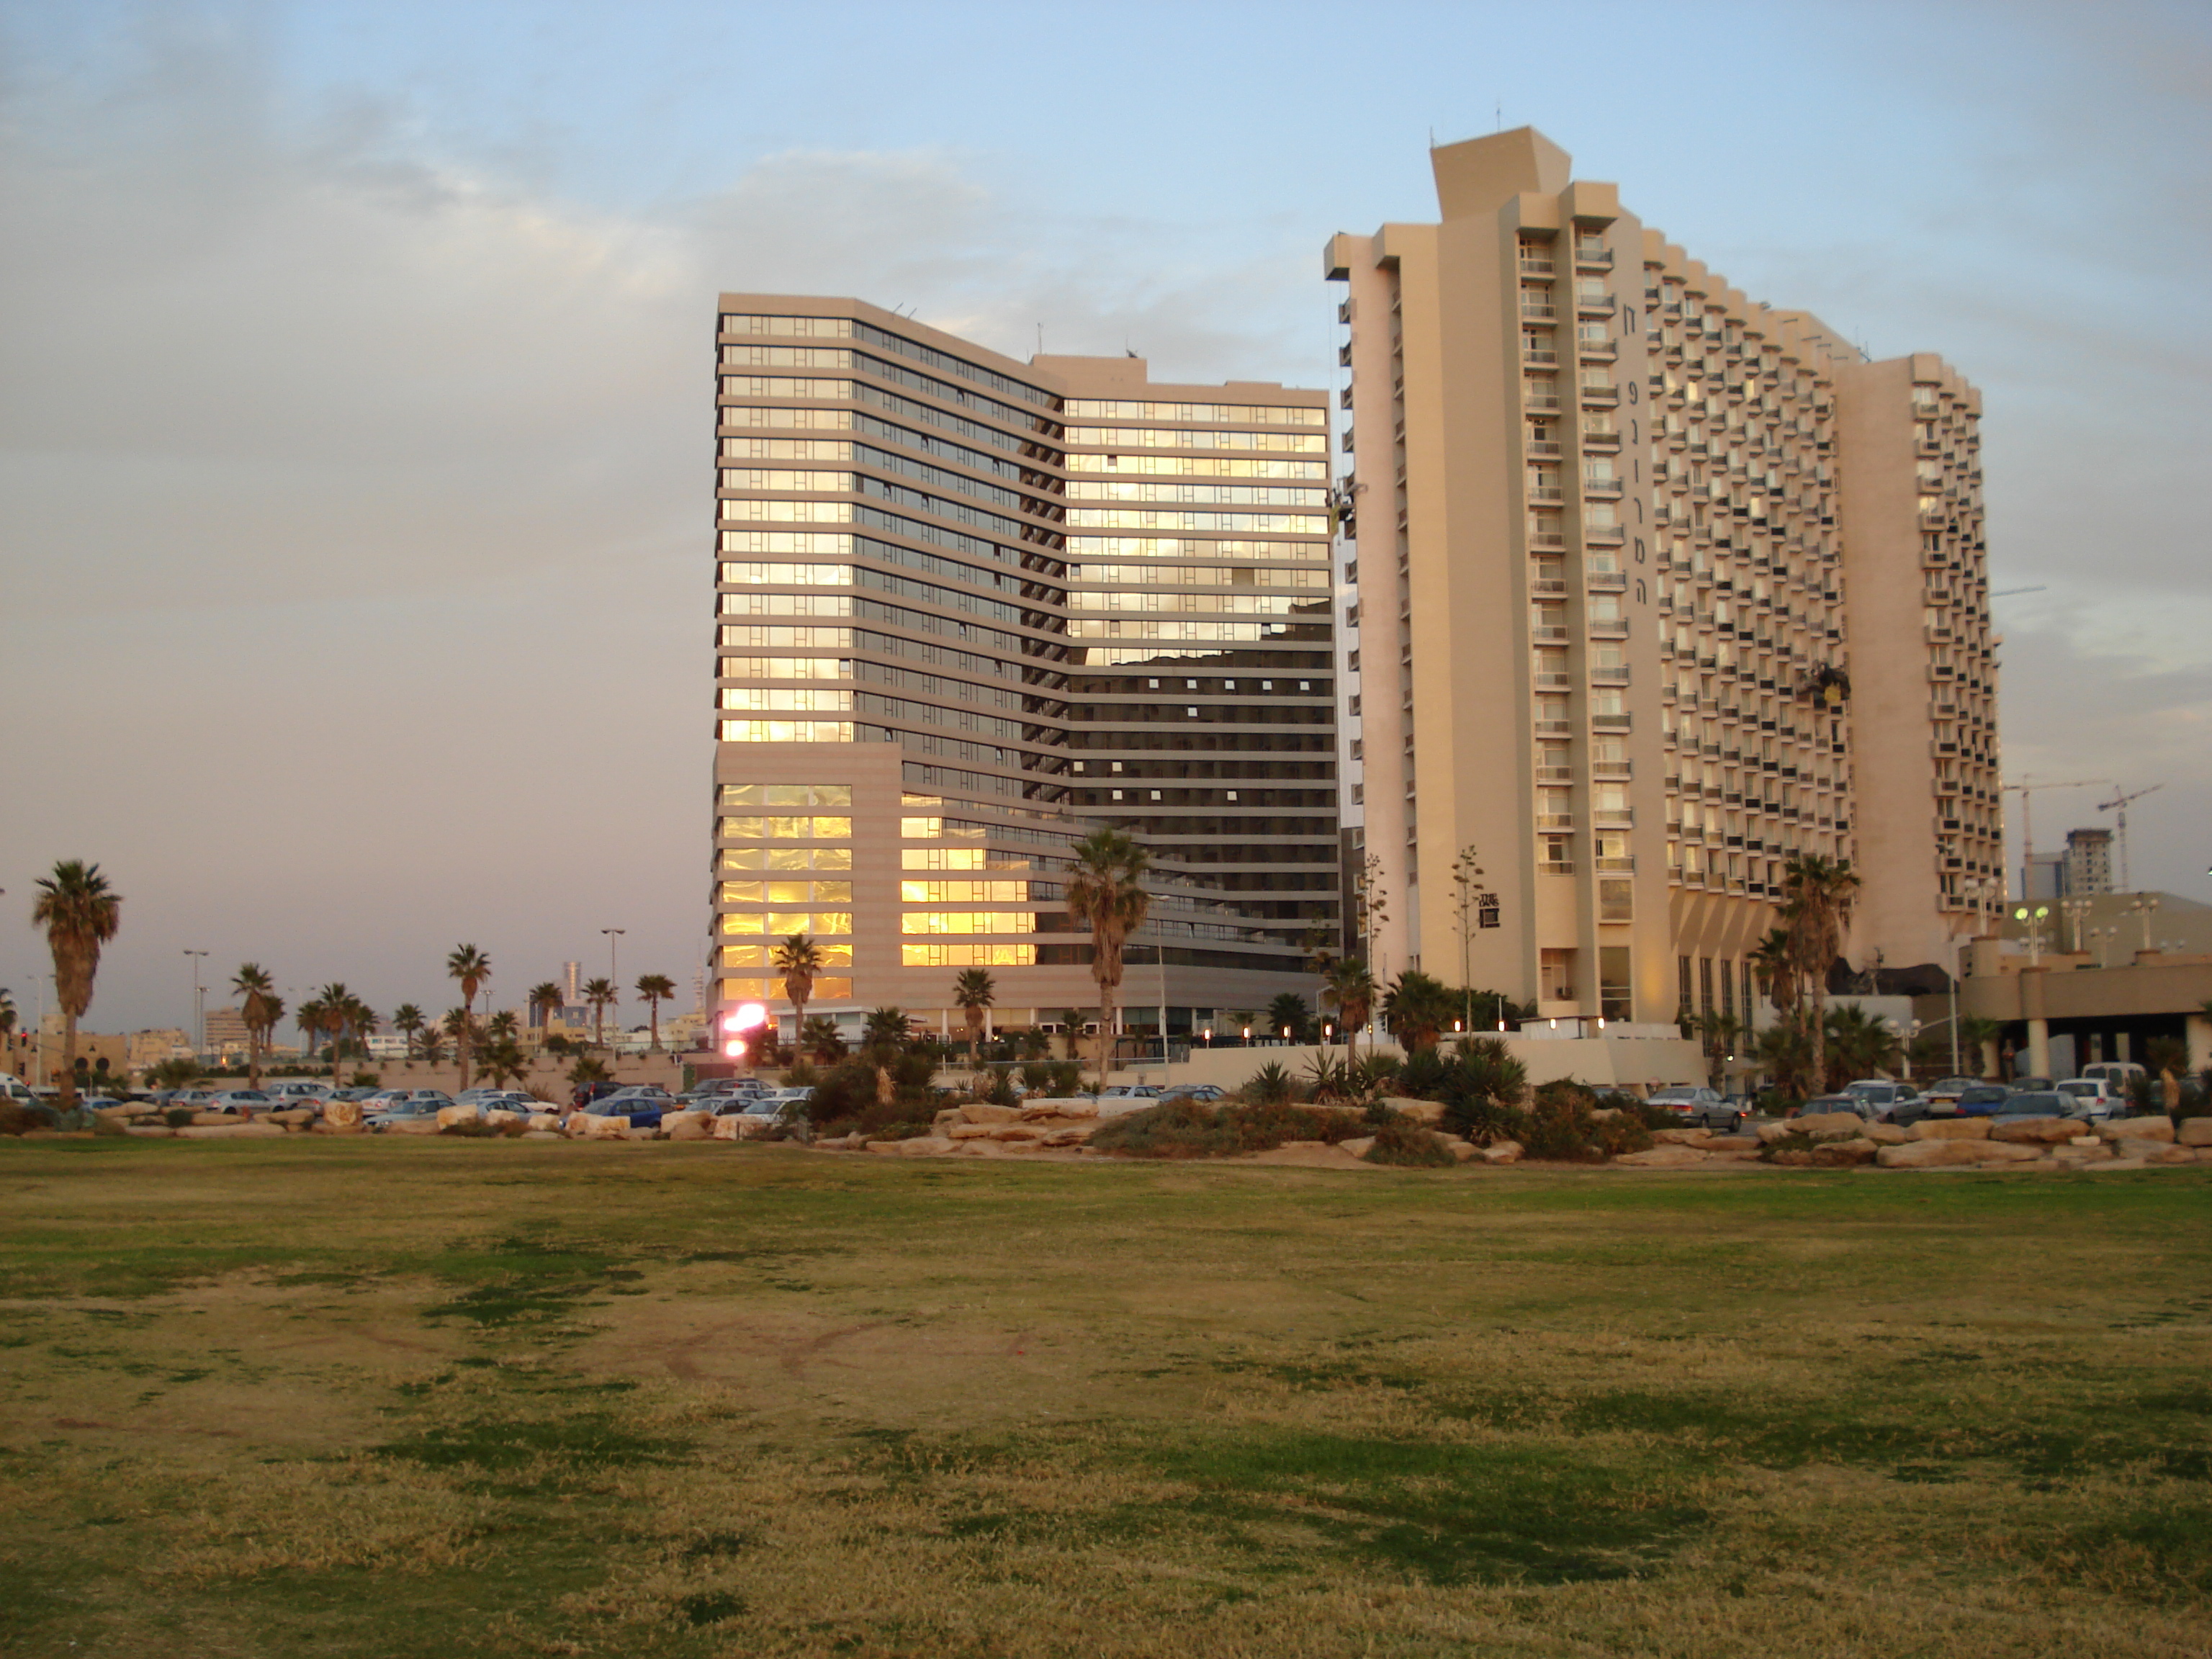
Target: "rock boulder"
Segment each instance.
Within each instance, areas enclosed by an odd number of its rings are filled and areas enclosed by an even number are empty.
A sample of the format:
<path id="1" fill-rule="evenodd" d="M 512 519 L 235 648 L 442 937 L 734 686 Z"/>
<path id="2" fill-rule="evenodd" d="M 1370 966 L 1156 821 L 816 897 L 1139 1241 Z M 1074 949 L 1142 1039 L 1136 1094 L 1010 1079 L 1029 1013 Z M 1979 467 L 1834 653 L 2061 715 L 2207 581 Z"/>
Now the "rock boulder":
<path id="1" fill-rule="evenodd" d="M 1802 1115 L 1789 1121 L 1787 1127 L 1816 1140 L 1861 1139 L 1866 1123 L 1857 1114 L 1847 1112 Z"/>
<path id="2" fill-rule="evenodd" d="M 1683 1128 L 1662 1128 L 1650 1132 L 1656 1144 L 1705 1146 L 1715 1138 L 1709 1128 L 1699 1127 Z"/>
<path id="3" fill-rule="evenodd" d="M 2172 1120 L 2163 1115 L 2110 1121 L 2098 1125 L 2095 1132 L 2100 1138 L 2109 1142 L 2130 1141 L 2149 1143 L 2173 1144 L 2176 1140 L 2176 1132 Z"/>
<path id="4" fill-rule="evenodd" d="M 1971 1143 L 1955 1139 L 1930 1138 L 1879 1147 L 1876 1161 L 1881 1167 L 1891 1169 L 1917 1169 L 1972 1164 L 1979 1161 Z"/>
<path id="5" fill-rule="evenodd" d="M 441 1129 L 459 1125 L 472 1124 L 482 1121 L 483 1114 L 477 1107 L 472 1104 L 458 1104 L 439 1108 L 436 1114 L 436 1125 Z"/>
<path id="6" fill-rule="evenodd" d="M 1985 1117 L 1924 1119 L 1911 1126 L 1910 1133 L 1916 1141 L 1988 1139 L 1991 1130 L 1991 1121 Z"/>
<path id="7" fill-rule="evenodd" d="M 1484 1163 L 1493 1165 L 1508 1165 L 1517 1162 L 1522 1158 L 1524 1150 L 1521 1144 L 1509 1139 L 1503 1140 L 1477 1149 L 1477 1157 Z"/>
<path id="8" fill-rule="evenodd" d="M 1883 1145 L 1863 1136 L 1856 1138 L 1828 1141 L 1814 1148 L 1812 1153 L 1813 1164 L 1818 1167 L 1850 1167 L 1873 1164 Z"/>
<path id="9" fill-rule="evenodd" d="M 2078 1134 L 2081 1126 L 2077 1121 L 2056 1117 L 2044 1117 L 2015 1121 L 1995 1125 L 1991 1131 L 1991 1140 L 1997 1142 L 2050 1146 L 2069 1142 Z"/>
<path id="10" fill-rule="evenodd" d="M 1677 1143 L 1656 1145 L 1648 1150 L 1620 1155 L 1611 1161 L 1625 1167 L 1672 1169 L 1699 1166 L 1708 1162 L 1708 1154 L 1700 1148 Z"/>
<path id="11" fill-rule="evenodd" d="M 969 1103 L 957 1109 L 960 1118 L 966 1123 L 985 1125 L 1011 1123 L 1018 1120 L 1021 1115 L 1021 1109 L 981 1103 Z"/>
<path id="12" fill-rule="evenodd" d="M 2212 1116 L 2185 1118 L 2177 1127 L 2177 1142 L 2181 1145 L 2199 1148 L 2212 1148 Z"/>

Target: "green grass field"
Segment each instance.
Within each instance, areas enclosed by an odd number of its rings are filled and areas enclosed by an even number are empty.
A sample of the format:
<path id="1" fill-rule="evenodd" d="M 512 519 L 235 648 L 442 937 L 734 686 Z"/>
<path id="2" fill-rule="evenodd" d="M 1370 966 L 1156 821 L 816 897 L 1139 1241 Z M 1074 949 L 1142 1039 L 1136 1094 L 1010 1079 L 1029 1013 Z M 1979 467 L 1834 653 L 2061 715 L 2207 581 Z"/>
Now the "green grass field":
<path id="1" fill-rule="evenodd" d="M 775 1147 L 303 1139 L 272 1144 L 0 1144 L 5 1407 L 0 1417 L 0 1653 L 80 1656 L 868 1655 L 872 1656 L 1926 1655 L 2187 1656 L 2212 1652 L 2212 1170 L 2093 1175 L 1414 1171 L 836 1158 Z"/>

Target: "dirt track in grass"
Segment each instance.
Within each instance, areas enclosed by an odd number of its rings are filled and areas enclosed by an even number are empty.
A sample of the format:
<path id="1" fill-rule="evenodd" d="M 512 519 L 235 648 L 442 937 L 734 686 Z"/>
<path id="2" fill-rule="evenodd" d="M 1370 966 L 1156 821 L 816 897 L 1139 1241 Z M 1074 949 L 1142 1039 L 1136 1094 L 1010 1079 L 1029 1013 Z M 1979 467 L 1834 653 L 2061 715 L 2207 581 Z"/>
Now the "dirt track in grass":
<path id="1" fill-rule="evenodd" d="M 2212 1634 L 2212 1170 L 1905 1178 L 1758 1170 L 1723 1182 L 1656 1173 L 1419 1171 L 888 1160 L 762 1147 L 307 1140 L 273 1143 L 0 1143 L 0 1652 L 81 1656 L 860 1655 L 2207 1655 Z"/>

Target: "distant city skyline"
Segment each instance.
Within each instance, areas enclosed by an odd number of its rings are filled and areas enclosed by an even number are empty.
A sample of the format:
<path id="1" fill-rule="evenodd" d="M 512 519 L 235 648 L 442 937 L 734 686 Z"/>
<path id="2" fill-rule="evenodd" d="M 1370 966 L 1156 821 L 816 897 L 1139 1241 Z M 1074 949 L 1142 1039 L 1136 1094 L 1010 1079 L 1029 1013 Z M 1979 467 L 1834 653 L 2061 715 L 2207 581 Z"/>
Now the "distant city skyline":
<path id="1" fill-rule="evenodd" d="M 2135 884 L 2212 899 L 2201 825 L 2212 815 L 2212 607 L 2192 482 L 2212 428 L 2198 392 L 2212 346 L 2193 282 L 2209 249 L 2212 119 L 2197 89 L 2212 21 L 2184 6 L 1589 9 L 1610 62 L 1557 53 L 1555 24 L 1507 7 L 1376 6 L 1351 32 L 1320 7 L 1143 8 L 1044 23 L 1001 7 L 850 7 L 834 16 L 680 5 L 550 12 L 514 5 L 34 6 L 0 4 L 0 186 L 9 204 L 0 377 L 0 981 L 32 1019 L 46 951 L 27 921 L 34 879 L 63 857 L 98 860 L 125 903 L 86 1024 L 105 1031 L 191 1023 L 191 948 L 212 988 L 256 960 L 286 987 L 343 980 L 376 1007 L 459 1000 L 441 964 L 464 939 L 492 954 L 498 1006 L 574 959 L 605 973 L 604 927 L 623 927 L 623 978 L 659 971 L 687 988 L 705 957 L 702 800 L 714 734 L 699 699 L 708 384 L 696 344 L 723 289 L 866 295 L 1009 355 L 1143 352 L 1164 381 L 1258 376 L 1336 389 L 1332 301 L 1313 272 L 1331 230 L 1433 216 L 1425 147 L 1533 122 L 1749 294 L 1804 307 L 1876 356 L 1936 349 L 1982 391 L 1991 577 L 2002 597 L 2005 776 L 2166 787 L 2129 811 Z M 1120 88 L 1109 108 L 1068 103 L 1011 129 L 1003 101 L 941 95 L 975 76 L 1032 88 L 1073 62 Z M 2114 821 L 2086 787 L 2037 795 L 2038 847 Z M 802 78 L 749 79 L 745 64 L 797 61 L 801 51 L 840 54 L 839 99 Z"/>

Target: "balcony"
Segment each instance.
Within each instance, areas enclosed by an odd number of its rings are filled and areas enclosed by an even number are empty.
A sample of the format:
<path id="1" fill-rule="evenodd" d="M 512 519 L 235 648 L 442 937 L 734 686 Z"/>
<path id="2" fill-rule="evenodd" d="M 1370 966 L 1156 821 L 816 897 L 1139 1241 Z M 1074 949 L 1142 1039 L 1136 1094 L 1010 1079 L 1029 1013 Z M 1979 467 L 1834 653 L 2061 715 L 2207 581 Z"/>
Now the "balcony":
<path id="1" fill-rule="evenodd" d="M 1585 579 L 1586 585 L 1591 591 L 1601 592 L 1611 591 L 1615 592 L 1625 591 L 1628 585 L 1627 573 L 1620 571 L 1595 571 L 1587 572 Z"/>
<path id="2" fill-rule="evenodd" d="M 1530 440 L 1527 446 L 1527 453 L 1531 457 L 1543 459 L 1554 459 L 1562 456 L 1563 447 L 1559 441 L 1552 440 Z"/>
<path id="3" fill-rule="evenodd" d="M 1561 400 L 1556 390 L 1528 389 L 1524 397 L 1524 407 L 1528 410 L 1557 411 L 1562 407 Z M 1402 439 L 1402 430 L 1398 435 Z"/>
<path id="4" fill-rule="evenodd" d="M 1626 666 L 1612 667 L 1593 667 L 1589 672 L 1589 681 L 1591 685 L 1610 687 L 1625 686 L 1630 683 L 1630 670 Z M 1592 634 L 1598 634 L 1602 624 L 1593 625 Z"/>
<path id="5" fill-rule="evenodd" d="M 1538 301 L 1524 298 L 1520 306 L 1520 316 L 1525 320 L 1552 322 L 1557 319 L 1559 313 L 1557 308 L 1547 301 Z"/>
<path id="6" fill-rule="evenodd" d="M 1535 818 L 1536 827 L 1540 830 L 1571 831 L 1575 826 L 1574 816 L 1571 813 L 1538 813 Z"/>
<path id="7" fill-rule="evenodd" d="M 1617 343 L 1611 338 L 1578 337 L 1576 343 L 1577 356 L 1583 362 L 1612 362 L 1617 359 L 1619 353 Z"/>
<path id="8" fill-rule="evenodd" d="M 1575 249 L 1574 262 L 1578 270 L 1607 270 L 1613 268 L 1614 262 L 1613 252 L 1610 249 L 1597 245 L 1578 245 Z"/>
<path id="9" fill-rule="evenodd" d="M 1568 590 L 1568 584 L 1563 577 L 1539 577 L 1531 580 L 1531 592 L 1540 596 L 1565 596 Z"/>
<path id="10" fill-rule="evenodd" d="M 1611 385 L 1584 384 L 1578 387 L 1578 397 L 1581 403 L 1586 405 L 1617 405 L 1620 398 L 1618 388 Z"/>
<path id="11" fill-rule="evenodd" d="M 1614 452 L 1620 448 L 1622 435 L 1615 430 L 1585 430 L 1582 435 L 1582 446 L 1585 451 Z"/>
<path id="12" fill-rule="evenodd" d="M 1583 492 L 1587 499 L 1617 500 L 1621 498 L 1623 489 L 1622 482 L 1617 477 L 1585 477 L 1583 483 Z"/>
<path id="13" fill-rule="evenodd" d="M 1590 295 L 1577 294 L 1575 303 L 1577 313 L 1584 316 L 1611 315 L 1617 310 L 1617 301 L 1612 295 Z"/>
<path id="14" fill-rule="evenodd" d="M 1571 860 L 1557 861 L 1547 860 L 1539 862 L 1536 866 L 1537 873 L 1543 875 L 1571 876 L 1574 873 L 1575 866 Z"/>
<path id="15" fill-rule="evenodd" d="M 1525 362 L 1534 365 L 1556 366 L 1559 361 L 1558 352 L 1554 347 L 1524 344 L 1522 356 Z"/>
<path id="16" fill-rule="evenodd" d="M 1556 264 L 1548 249 L 1540 253 L 1533 253 L 1524 247 L 1519 254 L 1518 269 L 1524 275 L 1549 276 L 1556 272 Z"/>

